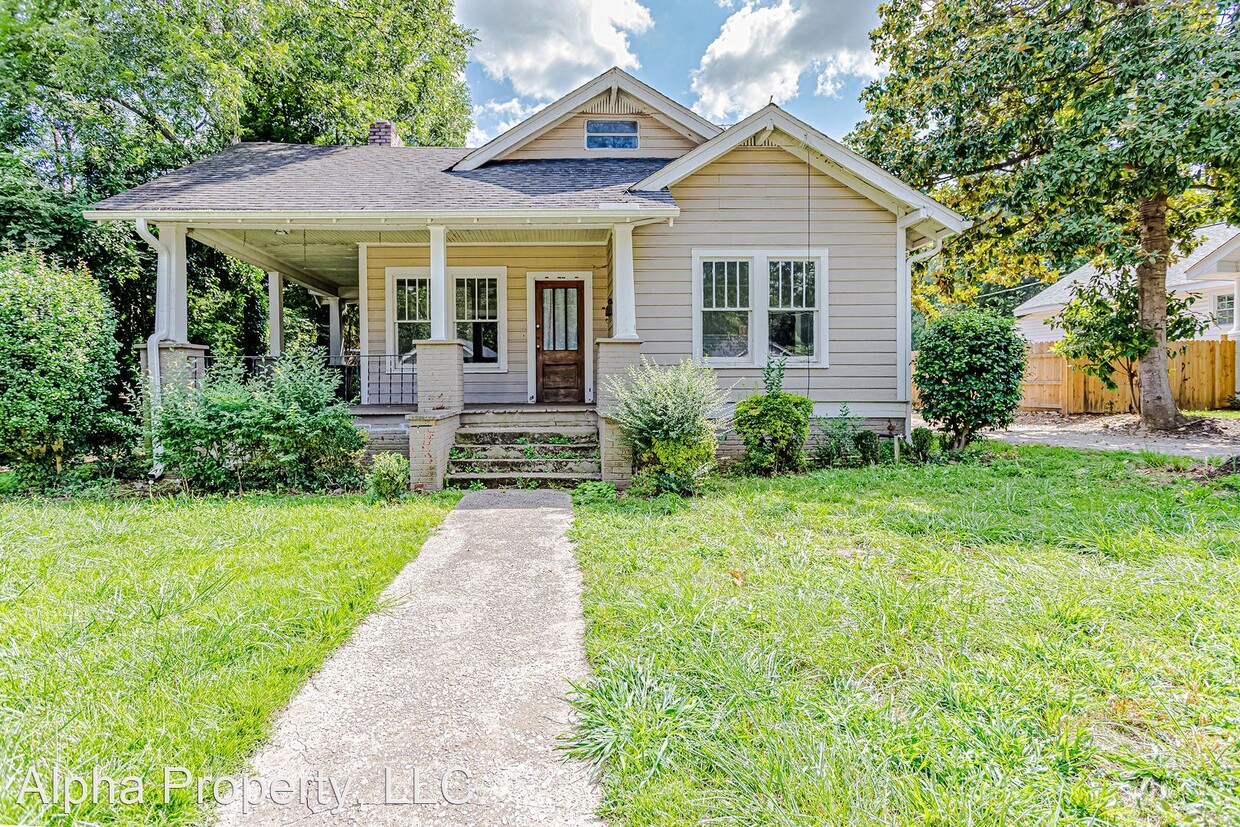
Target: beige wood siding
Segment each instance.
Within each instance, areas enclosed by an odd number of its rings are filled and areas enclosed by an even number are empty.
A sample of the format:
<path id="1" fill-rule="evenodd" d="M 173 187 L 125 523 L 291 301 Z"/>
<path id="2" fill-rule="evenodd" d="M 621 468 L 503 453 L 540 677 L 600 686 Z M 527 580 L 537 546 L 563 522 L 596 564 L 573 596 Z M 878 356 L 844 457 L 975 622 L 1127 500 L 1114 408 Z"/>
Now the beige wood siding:
<path id="1" fill-rule="evenodd" d="M 528 272 L 586 271 L 592 273 L 592 299 L 593 337 L 600 338 L 607 336 L 608 322 L 606 317 L 608 266 L 605 246 L 448 246 L 447 267 L 507 267 L 507 373 L 465 373 L 466 403 L 524 403 L 528 401 L 526 278 Z M 429 248 L 425 246 L 368 246 L 367 251 L 367 301 L 369 353 L 388 354 L 386 303 L 386 268 L 394 266 L 429 267 Z"/>
<path id="2" fill-rule="evenodd" d="M 906 401 L 907 394 L 896 387 L 897 341 L 896 228 L 894 214 L 817 170 L 807 177 L 806 165 L 779 148 L 741 146 L 670 189 L 682 212 L 672 225 L 650 225 L 634 230 L 634 247 L 638 334 L 644 339 L 643 352 L 663 362 L 674 361 L 692 355 L 692 249 L 828 249 L 828 367 L 789 367 L 786 389 L 807 394 L 817 402 L 893 403 Z M 724 384 L 739 382 L 735 394 L 743 397 L 760 382 L 760 368 L 719 369 Z M 807 205 L 813 217 L 807 239 Z"/>
<path id="3" fill-rule="evenodd" d="M 622 94 L 616 104 L 611 104 L 609 94 L 591 101 L 577 114 L 501 157 L 505 160 L 596 157 L 638 157 L 677 158 L 697 146 L 700 141 L 689 137 L 652 116 L 636 101 Z M 639 124 L 639 148 L 635 150 L 587 150 L 584 145 L 586 120 L 599 117 L 636 119 Z"/>

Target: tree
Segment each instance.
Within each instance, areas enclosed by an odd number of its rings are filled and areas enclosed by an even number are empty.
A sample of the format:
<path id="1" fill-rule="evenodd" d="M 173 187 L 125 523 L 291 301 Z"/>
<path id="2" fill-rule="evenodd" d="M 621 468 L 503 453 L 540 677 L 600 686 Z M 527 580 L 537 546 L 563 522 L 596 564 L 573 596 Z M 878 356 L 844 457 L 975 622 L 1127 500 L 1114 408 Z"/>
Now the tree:
<path id="1" fill-rule="evenodd" d="M 1140 325 L 1140 302 L 1136 286 L 1131 279 L 1096 278 L 1073 285 L 1071 299 L 1059 314 L 1051 320 L 1063 329 L 1063 338 L 1053 346 L 1053 351 L 1070 360 L 1080 360 L 1076 368 L 1101 380 L 1108 389 L 1115 390 L 1118 386 L 1113 377 L 1117 373 L 1124 374 L 1131 398 L 1139 409 L 1139 365 L 1141 357 L 1157 344 L 1152 332 Z M 1166 334 L 1168 341 L 1190 340 L 1210 325 L 1206 319 L 1192 312 L 1196 295 L 1179 296 L 1171 293 L 1167 298 Z"/>
<path id="2" fill-rule="evenodd" d="M 950 450 L 962 450 L 978 431 L 990 427 L 1006 427 L 1011 424 L 1022 397 L 1026 355 L 1026 342 L 1015 329 L 1015 319 L 972 308 L 950 310 L 929 323 L 921 338 L 914 374 L 914 383 L 919 391 L 921 413 L 928 421 L 942 427 Z"/>
<path id="3" fill-rule="evenodd" d="M 863 152 L 975 219 L 975 227 L 950 243 L 920 287 L 946 299 L 970 299 L 981 282 L 1011 285 L 1033 274 L 1047 280 L 1090 259 L 1103 272 L 1135 274 L 1139 304 L 1138 323 L 1151 345 L 1139 358 L 1142 417 L 1148 428 L 1171 429 L 1185 421 L 1174 405 L 1168 377 L 1166 269 L 1173 255 L 1191 250 L 1197 225 L 1240 217 L 1240 5 L 1216 0 L 889 0 L 872 37 L 876 53 L 890 71 L 862 95 L 869 115 L 850 138 Z"/>
<path id="4" fill-rule="evenodd" d="M 111 310 L 96 280 L 83 268 L 61 269 L 34 251 L 0 253 L 0 462 L 14 465 L 28 482 L 45 482 L 63 473 L 68 462 L 81 454 L 95 438 L 112 430 L 106 403 L 108 384 L 116 370 L 115 325 Z"/>
<path id="5" fill-rule="evenodd" d="M 461 77 L 472 35 L 453 21 L 451 0 L 211 0 L 172 4 L 162 0 L 0 0 L 0 242 L 43 250 L 66 262 L 83 262 L 104 286 L 114 307 L 128 378 L 137 366 L 132 350 L 152 329 L 155 257 L 126 225 L 97 226 L 81 217 L 85 206 L 243 139 L 317 143 L 362 143 L 372 120 L 391 119 L 408 143 L 460 144 L 470 125 L 468 93 Z M 190 244 L 191 337 L 226 352 L 258 352 L 266 317 L 262 273 L 194 242 Z"/>

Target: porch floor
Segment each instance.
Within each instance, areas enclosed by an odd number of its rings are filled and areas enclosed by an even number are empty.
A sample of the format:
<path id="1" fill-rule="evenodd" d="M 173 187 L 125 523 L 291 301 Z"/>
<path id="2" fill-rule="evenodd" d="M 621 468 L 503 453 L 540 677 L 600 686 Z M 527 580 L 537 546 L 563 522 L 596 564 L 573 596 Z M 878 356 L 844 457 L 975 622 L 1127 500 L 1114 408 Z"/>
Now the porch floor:
<path id="1" fill-rule="evenodd" d="M 528 413 L 532 414 L 543 413 L 596 411 L 596 406 L 592 403 L 539 403 L 535 404 L 507 403 L 467 403 L 464 409 L 466 413 Z M 367 404 L 365 405 L 351 405 L 349 409 L 354 416 L 370 416 L 399 415 L 417 412 L 417 404 Z"/>

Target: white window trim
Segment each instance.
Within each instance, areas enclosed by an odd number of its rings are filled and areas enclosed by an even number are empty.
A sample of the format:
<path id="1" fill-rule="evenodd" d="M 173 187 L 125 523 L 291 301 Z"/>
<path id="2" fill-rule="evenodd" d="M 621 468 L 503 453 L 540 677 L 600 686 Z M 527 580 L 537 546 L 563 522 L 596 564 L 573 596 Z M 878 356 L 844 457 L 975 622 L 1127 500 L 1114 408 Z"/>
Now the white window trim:
<path id="1" fill-rule="evenodd" d="M 455 337 L 455 310 L 456 282 L 458 278 L 469 277 L 496 278 L 499 285 L 498 296 L 499 308 L 498 331 L 499 357 L 496 365 L 465 363 L 464 373 L 508 373 L 507 304 L 507 266 L 476 267 L 447 267 L 452 312 L 448 325 L 451 335 Z M 430 268 L 419 266 L 386 267 L 385 276 L 385 311 L 386 315 L 385 334 L 388 373 L 416 373 L 416 365 L 405 367 L 397 366 L 393 357 L 396 352 L 395 284 L 397 278 L 430 278 Z M 432 316 L 436 310 L 432 306 Z"/>
<path id="2" fill-rule="evenodd" d="M 641 149 L 642 141 L 641 137 L 642 129 L 640 119 L 635 117 L 606 116 L 600 117 L 591 117 L 587 115 L 583 122 L 583 134 L 582 143 L 583 149 L 589 152 L 636 152 Z M 636 146 L 631 148 L 615 147 L 589 147 L 588 140 L 591 134 L 603 134 L 601 133 L 590 133 L 588 126 L 591 121 L 618 121 L 633 122 L 637 129 L 636 133 L 616 133 L 620 134 L 634 134 L 636 138 Z"/>
<path id="3" fill-rule="evenodd" d="M 585 404 L 592 404 L 595 398 L 594 379 L 594 328 L 593 281 L 594 275 L 592 271 L 565 271 L 537 272 L 527 271 L 526 277 L 527 361 L 527 400 L 532 404 L 537 402 L 535 330 L 536 303 L 535 284 L 539 281 L 582 281 L 584 285 L 583 307 L 586 317 L 583 321 L 584 336 Z"/>
<path id="4" fill-rule="evenodd" d="M 767 343 L 769 328 L 769 260 L 810 259 L 816 261 L 815 298 L 817 312 L 815 319 L 815 356 L 808 358 L 787 358 L 788 366 L 829 367 L 829 300 L 829 261 L 827 248 L 799 248 L 717 248 L 703 249 L 693 248 L 692 253 L 692 355 L 695 360 L 717 367 L 733 367 L 752 368 L 765 366 L 767 359 Z M 744 358 L 704 357 L 702 346 L 702 322 L 703 302 L 701 272 L 703 262 L 714 259 L 745 260 L 750 261 L 750 326 L 749 356 Z"/>

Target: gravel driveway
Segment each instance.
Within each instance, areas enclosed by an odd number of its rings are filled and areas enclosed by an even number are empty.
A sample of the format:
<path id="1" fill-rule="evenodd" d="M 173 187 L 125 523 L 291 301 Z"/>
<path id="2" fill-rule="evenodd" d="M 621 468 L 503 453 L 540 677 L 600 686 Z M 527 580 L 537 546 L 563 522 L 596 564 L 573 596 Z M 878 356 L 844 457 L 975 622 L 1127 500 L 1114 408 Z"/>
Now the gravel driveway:
<path id="1" fill-rule="evenodd" d="M 246 803 L 239 797 L 218 809 L 222 825 L 249 825 L 597 825 L 598 795 L 584 767 L 556 752 L 557 737 L 569 729 L 568 679 L 583 679 L 588 673 L 582 642 L 581 577 L 565 533 L 571 522 L 571 500 L 565 492 L 489 491 L 468 494 L 384 593 L 390 606 L 366 620 L 282 712 L 269 743 L 253 758 Z"/>

